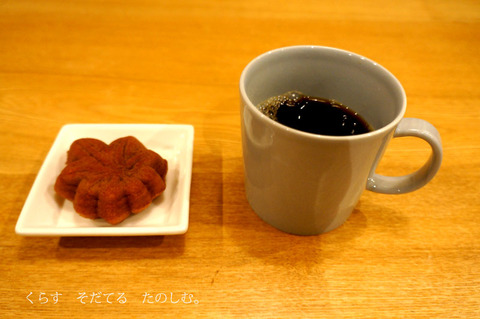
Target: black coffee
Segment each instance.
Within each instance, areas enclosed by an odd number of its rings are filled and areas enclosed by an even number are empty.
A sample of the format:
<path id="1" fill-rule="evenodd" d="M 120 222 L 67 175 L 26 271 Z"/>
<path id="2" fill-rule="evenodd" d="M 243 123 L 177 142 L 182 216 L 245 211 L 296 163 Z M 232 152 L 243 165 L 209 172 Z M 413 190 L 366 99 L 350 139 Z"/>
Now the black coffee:
<path id="1" fill-rule="evenodd" d="M 369 132 L 373 129 L 359 114 L 348 107 L 336 101 L 304 95 L 300 92 L 292 91 L 281 95 L 270 98 L 258 105 L 260 111 L 272 119 L 289 127 L 303 131 L 316 134 L 338 136 L 355 135 Z"/>

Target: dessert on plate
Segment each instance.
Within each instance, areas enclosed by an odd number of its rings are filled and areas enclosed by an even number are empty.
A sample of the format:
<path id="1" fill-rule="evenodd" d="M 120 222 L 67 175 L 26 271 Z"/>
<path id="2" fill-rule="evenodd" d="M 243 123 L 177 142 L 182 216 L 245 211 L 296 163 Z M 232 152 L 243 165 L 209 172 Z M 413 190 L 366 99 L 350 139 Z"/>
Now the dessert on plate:
<path id="1" fill-rule="evenodd" d="M 74 209 L 81 216 L 92 219 L 102 218 L 109 223 L 114 225 L 120 223 L 132 214 L 136 214 L 148 207 L 155 198 L 162 194 L 166 187 L 165 179 L 168 168 L 168 162 L 153 151 L 148 149 L 134 137 L 128 136 L 117 139 L 109 144 L 93 138 L 82 138 L 73 142 L 67 154 L 66 166 L 57 178 L 54 188 L 59 195 L 73 202 Z"/>

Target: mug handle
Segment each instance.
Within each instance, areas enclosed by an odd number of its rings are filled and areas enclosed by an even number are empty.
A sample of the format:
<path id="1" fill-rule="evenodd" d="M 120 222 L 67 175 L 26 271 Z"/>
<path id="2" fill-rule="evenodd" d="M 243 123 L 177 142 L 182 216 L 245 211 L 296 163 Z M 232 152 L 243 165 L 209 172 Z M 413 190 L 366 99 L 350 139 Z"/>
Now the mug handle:
<path id="1" fill-rule="evenodd" d="M 418 170 L 410 174 L 402 176 L 385 176 L 374 173 L 368 178 L 366 188 L 370 191 L 387 194 L 400 194 L 410 192 L 421 188 L 431 180 L 439 170 L 443 155 L 441 139 L 439 133 L 435 127 L 427 121 L 415 118 L 404 118 L 399 123 L 393 135 L 394 138 L 408 136 L 418 137 L 429 143 L 432 149 L 432 153 L 426 163 Z"/>

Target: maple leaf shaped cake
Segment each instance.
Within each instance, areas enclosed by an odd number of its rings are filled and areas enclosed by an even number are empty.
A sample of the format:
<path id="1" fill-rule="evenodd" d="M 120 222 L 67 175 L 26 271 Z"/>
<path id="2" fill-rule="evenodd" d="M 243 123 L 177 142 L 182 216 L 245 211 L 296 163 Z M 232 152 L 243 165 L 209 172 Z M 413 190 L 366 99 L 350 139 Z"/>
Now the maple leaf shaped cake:
<path id="1" fill-rule="evenodd" d="M 102 218 L 110 224 L 118 224 L 132 214 L 138 213 L 145 209 L 152 201 L 166 189 L 165 178 L 168 168 L 168 162 L 156 153 L 148 149 L 134 137 L 128 136 L 117 139 L 108 145 L 100 140 L 91 138 L 82 138 L 73 142 L 67 154 L 66 166 L 57 178 L 54 188 L 59 195 L 73 202 L 74 209 L 79 215 L 91 219 Z"/>

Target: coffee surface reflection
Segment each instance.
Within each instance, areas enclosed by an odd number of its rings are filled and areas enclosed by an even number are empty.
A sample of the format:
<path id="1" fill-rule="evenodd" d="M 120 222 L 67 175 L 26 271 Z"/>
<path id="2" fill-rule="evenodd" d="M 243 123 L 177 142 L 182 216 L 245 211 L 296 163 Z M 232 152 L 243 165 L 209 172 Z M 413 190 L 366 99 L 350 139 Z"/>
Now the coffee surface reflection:
<path id="1" fill-rule="evenodd" d="M 340 136 L 356 135 L 366 133 L 373 131 L 372 126 L 360 115 L 350 108 L 336 101 L 322 98 L 305 95 L 297 91 L 291 91 L 280 95 L 272 97 L 257 105 L 258 109 L 269 118 L 289 127 L 306 132 L 323 135 Z"/>

